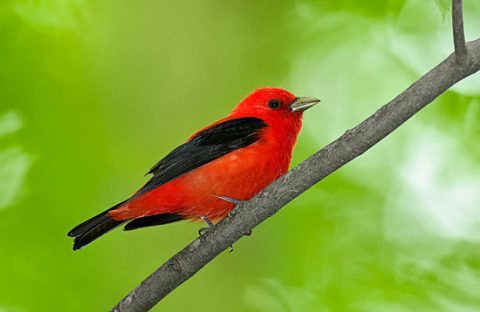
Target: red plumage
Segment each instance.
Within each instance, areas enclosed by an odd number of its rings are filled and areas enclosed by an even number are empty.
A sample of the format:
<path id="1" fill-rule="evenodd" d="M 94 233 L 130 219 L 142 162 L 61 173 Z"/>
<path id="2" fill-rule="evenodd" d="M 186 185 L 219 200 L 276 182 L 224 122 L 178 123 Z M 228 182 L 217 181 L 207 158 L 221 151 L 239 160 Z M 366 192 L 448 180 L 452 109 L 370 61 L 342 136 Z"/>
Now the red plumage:
<path id="1" fill-rule="evenodd" d="M 263 88 L 255 91 L 243 100 L 227 117 L 208 126 L 195 133 L 182 145 L 157 164 L 158 168 L 152 168 L 153 176 L 151 180 L 129 199 L 102 214 L 83 223 L 71 231 L 68 235 L 76 237 L 76 249 L 88 243 L 111 228 L 127 221 L 149 216 L 164 215 L 168 216 L 173 215 L 183 218 L 197 219 L 203 215 L 212 220 L 222 219 L 234 208 L 234 204 L 218 197 L 224 196 L 238 200 L 248 200 L 288 170 L 293 149 L 302 125 L 302 112 L 319 101 L 313 98 L 298 98 L 288 91 L 277 88 Z"/>

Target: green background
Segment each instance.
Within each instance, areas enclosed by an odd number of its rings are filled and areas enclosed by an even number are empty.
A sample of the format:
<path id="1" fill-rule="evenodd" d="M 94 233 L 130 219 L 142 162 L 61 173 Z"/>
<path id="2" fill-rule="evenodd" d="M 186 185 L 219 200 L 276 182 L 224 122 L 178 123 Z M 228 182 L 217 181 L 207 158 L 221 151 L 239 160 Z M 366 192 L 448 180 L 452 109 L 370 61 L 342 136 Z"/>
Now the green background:
<path id="1" fill-rule="evenodd" d="M 185 222 L 130 232 L 114 231 L 79 252 L 73 252 L 66 232 L 74 225 L 120 201 L 142 184 L 147 169 L 196 130 L 224 116 L 255 87 L 280 86 L 300 95 L 319 97 L 323 103 L 306 113 L 303 130 L 293 157 L 294 166 L 386 103 L 452 51 L 449 1 L 380 1 L 333 0 L 313 1 L 173 1 L 1 0 L 0 5 L 0 311 L 106 311 L 153 270 L 197 236 L 201 224 Z M 278 214 L 254 230 L 253 235 L 238 242 L 233 253 L 224 253 L 155 307 L 156 311 L 479 311 L 480 300 L 480 74 L 458 84 L 381 143 L 298 198 Z M 465 0 L 466 39 L 480 36 L 480 1 Z"/>

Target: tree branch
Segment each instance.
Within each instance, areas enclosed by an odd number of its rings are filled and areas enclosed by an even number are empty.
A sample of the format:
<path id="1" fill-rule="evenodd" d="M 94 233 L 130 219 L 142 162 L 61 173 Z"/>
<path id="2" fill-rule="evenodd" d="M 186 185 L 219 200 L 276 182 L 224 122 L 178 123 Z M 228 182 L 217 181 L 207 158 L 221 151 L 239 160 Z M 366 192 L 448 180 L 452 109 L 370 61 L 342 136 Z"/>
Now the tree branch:
<path id="1" fill-rule="evenodd" d="M 467 52 L 465 38 L 464 33 L 463 10 L 463 0 L 452 0 L 452 20 L 453 34 L 455 53 L 459 62 L 462 63 L 466 61 Z"/>
<path id="2" fill-rule="evenodd" d="M 348 131 L 339 138 L 316 153 L 273 183 L 249 201 L 239 206 L 235 215 L 231 218 L 226 218 L 214 227 L 213 231 L 195 240 L 160 267 L 114 307 L 113 311 L 144 311 L 149 309 L 178 286 L 189 278 L 219 254 L 259 224 L 316 183 L 336 170 L 362 154 L 394 130 L 457 82 L 480 70 L 480 39 L 467 44 L 470 60 L 468 67 L 458 67 L 454 53 L 394 99 L 356 127 Z"/>
<path id="3" fill-rule="evenodd" d="M 465 61 L 461 66 L 456 58 L 460 53 L 456 46 L 456 51 L 391 101 L 377 111 L 371 116 L 316 153 L 281 177 L 249 201 L 238 206 L 235 215 L 223 220 L 204 236 L 197 238 L 154 272 L 115 306 L 112 311 L 146 311 L 198 271 L 235 242 L 248 233 L 256 226 L 271 216 L 296 197 L 333 172 L 365 152 L 457 82 L 480 70 L 480 39 L 465 44 Z"/>

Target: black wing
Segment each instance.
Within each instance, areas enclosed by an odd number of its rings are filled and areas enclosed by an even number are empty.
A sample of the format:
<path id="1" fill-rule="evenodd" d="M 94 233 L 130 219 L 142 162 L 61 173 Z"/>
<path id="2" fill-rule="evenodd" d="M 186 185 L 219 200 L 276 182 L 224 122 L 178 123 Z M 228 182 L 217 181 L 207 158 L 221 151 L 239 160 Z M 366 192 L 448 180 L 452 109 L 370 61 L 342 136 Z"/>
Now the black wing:
<path id="1" fill-rule="evenodd" d="M 153 177 L 133 196 L 133 198 L 152 190 L 170 181 L 207 163 L 233 151 L 250 145 L 258 140 L 259 129 L 260 130 L 268 125 L 263 120 L 252 117 L 246 117 L 226 121 L 214 126 L 199 133 L 192 138 L 172 151 L 163 159 L 151 168 L 148 174 L 152 173 Z"/>

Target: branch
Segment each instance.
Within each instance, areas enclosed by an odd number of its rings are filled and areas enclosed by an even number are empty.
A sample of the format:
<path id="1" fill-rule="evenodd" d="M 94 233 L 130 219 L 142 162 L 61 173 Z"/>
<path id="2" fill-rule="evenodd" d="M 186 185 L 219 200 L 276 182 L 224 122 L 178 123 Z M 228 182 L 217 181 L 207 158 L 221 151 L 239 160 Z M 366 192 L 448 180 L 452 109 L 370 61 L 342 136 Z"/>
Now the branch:
<path id="1" fill-rule="evenodd" d="M 365 152 L 457 82 L 480 70 L 480 39 L 467 43 L 469 59 L 468 66 L 459 66 L 456 60 L 455 53 L 451 55 L 370 117 L 316 153 L 273 183 L 249 201 L 238 206 L 234 217 L 224 219 L 205 235 L 196 239 L 159 268 L 123 299 L 112 311 L 145 311 L 151 308 L 159 301 L 202 268 L 219 254 L 263 221 L 271 216 L 296 197 L 333 172 Z"/>
<path id="2" fill-rule="evenodd" d="M 369 149 L 397 128 L 457 82 L 480 70 L 480 39 L 464 44 L 461 14 L 461 1 L 453 0 L 455 52 L 371 116 L 316 153 L 281 177 L 250 200 L 238 206 L 234 216 L 224 219 L 205 235 L 196 239 L 161 266 L 117 304 L 112 311 L 145 311 L 151 308 L 158 302 L 244 235 L 248 234 L 256 226 L 274 214 L 288 203 L 315 184 Z M 465 62 L 458 62 L 459 56 L 464 57 Z"/>
<path id="3" fill-rule="evenodd" d="M 463 10 L 462 5 L 463 7 L 463 0 L 452 0 L 452 19 L 453 33 L 454 45 L 455 53 L 457 57 L 457 60 L 461 63 L 465 62 L 467 58 L 467 51 L 464 33 Z"/>

